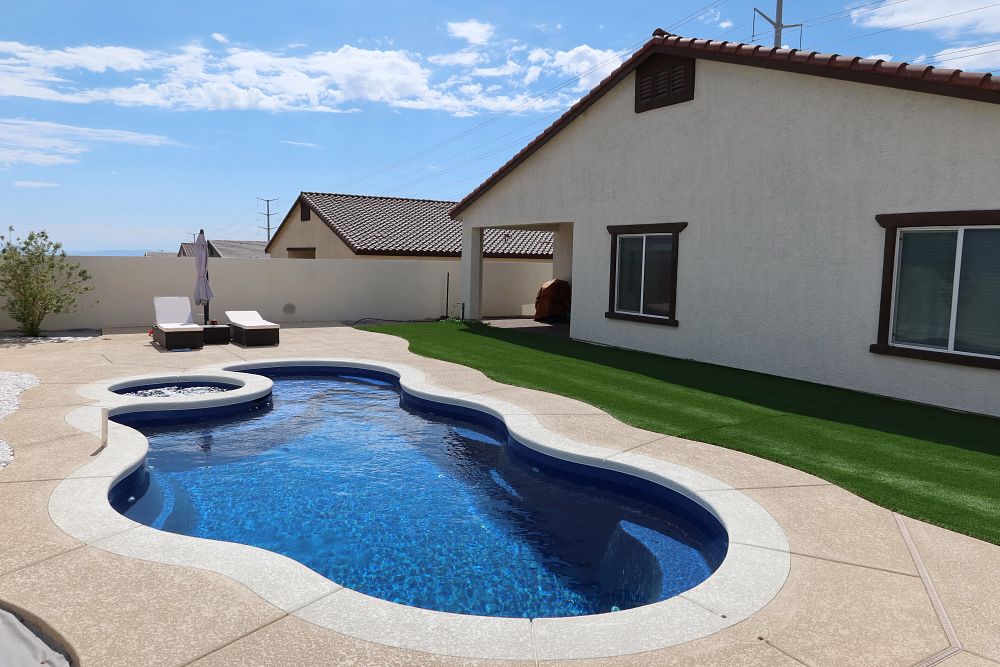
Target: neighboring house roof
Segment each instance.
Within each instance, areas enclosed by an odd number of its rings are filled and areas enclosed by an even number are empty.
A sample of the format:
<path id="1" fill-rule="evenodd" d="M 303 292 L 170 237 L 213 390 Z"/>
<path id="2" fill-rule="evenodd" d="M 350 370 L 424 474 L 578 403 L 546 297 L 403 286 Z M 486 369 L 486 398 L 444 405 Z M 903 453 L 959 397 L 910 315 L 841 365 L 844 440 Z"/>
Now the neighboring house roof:
<path id="1" fill-rule="evenodd" d="M 378 196 L 309 192 L 302 192 L 297 201 L 306 204 L 356 255 L 460 257 L 462 244 L 462 224 L 448 215 L 455 202 Z M 524 230 L 486 229 L 484 233 L 484 256 L 495 258 L 552 258 L 552 232 Z M 289 219 L 287 215 L 268 245 L 268 252 Z"/>
<path id="2" fill-rule="evenodd" d="M 735 42 L 686 38 L 657 29 L 649 41 L 537 137 L 455 206 L 451 211 L 451 215 L 458 215 L 627 76 L 653 54 L 664 54 L 765 68 L 954 97 L 991 103 L 1000 103 L 1000 78 L 988 73 L 980 73 L 875 59 L 792 49 L 783 49 Z"/>
<path id="3" fill-rule="evenodd" d="M 264 258 L 268 257 L 265 251 L 266 241 L 213 240 L 207 240 L 209 247 L 209 256 L 220 258 Z M 182 242 L 176 256 L 181 257 L 195 257 L 195 242 Z"/>
<path id="4" fill-rule="evenodd" d="M 210 247 L 214 249 L 217 256 L 224 258 L 232 257 L 245 258 L 266 258 L 267 254 L 265 250 L 267 242 L 263 241 L 219 240 L 208 240 Z"/>

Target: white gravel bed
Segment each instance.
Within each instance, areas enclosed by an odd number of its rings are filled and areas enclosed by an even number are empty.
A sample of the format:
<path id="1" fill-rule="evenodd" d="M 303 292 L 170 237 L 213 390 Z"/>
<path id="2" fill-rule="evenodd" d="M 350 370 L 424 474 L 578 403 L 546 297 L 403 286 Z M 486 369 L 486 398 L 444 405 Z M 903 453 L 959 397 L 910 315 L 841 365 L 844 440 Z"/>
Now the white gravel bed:
<path id="1" fill-rule="evenodd" d="M 31 374 L 6 371 L 0 371 L 0 420 L 17 410 L 19 402 L 19 395 L 24 391 L 38 384 L 39 379 Z M 13 460 L 13 453 L 9 445 L 0 439 L 0 470 Z"/>
<path id="2" fill-rule="evenodd" d="M 71 331 L 53 331 L 44 336 L 34 337 L 23 336 L 16 332 L 10 331 L 4 331 L 0 332 L 0 345 L 50 343 L 62 343 L 83 342 L 93 340 L 100 337 L 100 332 L 96 330 L 73 330 Z"/>

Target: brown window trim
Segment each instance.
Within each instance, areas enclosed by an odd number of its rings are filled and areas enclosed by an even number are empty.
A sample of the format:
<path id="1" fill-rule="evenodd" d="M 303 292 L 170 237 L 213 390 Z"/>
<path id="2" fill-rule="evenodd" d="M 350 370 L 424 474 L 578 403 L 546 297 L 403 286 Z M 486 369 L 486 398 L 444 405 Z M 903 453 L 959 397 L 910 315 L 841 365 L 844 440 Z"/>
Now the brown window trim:
<path id="1" fill-rule="evenodd" d="M 305 252 L 308 251 L 314 251 L 317 249 L 314 247 L 289 247 L 285 250 L 290 252 L 293 251 Z"/>
<path id="2" fill-rule="evenodd" d="M 609 294 L 609 305 L 605 314 L 605 318 L 677 327 L 676 306 L 677 281 L 679 257 L 679 235 L 687 226 L 687 222 L 666 223 L 607 226 L 611 239 Z M 669 234 L 673 234 L 672 250 L 671 291 L 670 297 L 671 311 L 670 317 L 658 317 L 639 314 L 617 312 L 615 306 L 617 270 L 618 236 L 622 234 Z"/>
<path id="3" fill-rule="evenodd" d="M 990 210 L 952 211 L 884 214 L 876 215 L 876 221 L 885 231 L 881 293 L 877 337 L 877 342 L 868 348 L 872 353 L 983 368 L 1000 370 L 1000 358 L 982 357 L 951 352 L 893 345 L 890 340 L 893 288 L 897 247 L 898 230 L 902 228 L 995 226 L 1000 224 L 1000 209 Z"/>

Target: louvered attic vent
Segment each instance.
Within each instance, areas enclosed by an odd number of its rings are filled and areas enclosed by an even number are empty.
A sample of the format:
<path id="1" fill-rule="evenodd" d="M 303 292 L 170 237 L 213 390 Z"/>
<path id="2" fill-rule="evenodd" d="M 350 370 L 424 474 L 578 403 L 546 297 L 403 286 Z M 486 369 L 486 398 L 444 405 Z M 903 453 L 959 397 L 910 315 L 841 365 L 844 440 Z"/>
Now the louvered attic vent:
<path id="1" fill-rule="evenodd" d="M 639 113 L 691 100 L 694 95 L 694 59 L 659 54 L 651 57 L 636 69 L 635 112 Z"/>

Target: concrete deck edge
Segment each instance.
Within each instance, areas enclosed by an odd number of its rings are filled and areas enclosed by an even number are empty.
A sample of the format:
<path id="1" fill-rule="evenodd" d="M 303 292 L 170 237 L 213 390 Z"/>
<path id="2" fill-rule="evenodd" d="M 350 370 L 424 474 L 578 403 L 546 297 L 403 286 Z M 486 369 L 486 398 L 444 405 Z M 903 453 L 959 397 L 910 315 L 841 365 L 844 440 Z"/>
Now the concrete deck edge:
<path id="1" fill-rule="evenodd" d="M 293 365 L 329 366 L 367 369 L 396 376 L 403 391 L 420 398 L 470 408 L 500 418 L 519 443 L 558 458 L 641 477 L 689 497 L 715 515 L 729 532 L 730 548 L 718 570 L 700 585 L 668 600 L 624 611 L 572 618 L 510 619 L 446 613 L 403 606 L 341 587 L 292 559 L 259 548 L 168 533 L 140 525 L 115 511 L 108 502 L 108 490 L 144 463 L 149 441 L 136 430 L 110 422 L 107 444 L 95 459 L 58 484 L 49 501 L 49 514 L 58 527 L 81 542 L 123 556 L 214 571 L 242 583 L 272 605 L 321 627 L 364 640 L 411 650 L 476 659 L 536 660 L 606 658 L 664 648 L 709 635 L 744 620 L 765 606 L 781 589 L 791 568 L 787 538 L 777 521 L 753 499 L 716 479 L 693 470 L 636 453 L 623 453 L 570 440 L 548 430 L 528 410 L 488 396 L 456 392 L 428 383 L 422 371 L 403 364 L 339 358 L 289 358 L 212 365 L 191 373 L 152 374 L 89 384 L 78 393 L 97 402 L 68 413 L 65 421 L 82 431 L 100 434 L 104 408 L 112 415 L 136 411 L 209 408 L 251 400 L 271 392 L 271 380 L 247 371 L 257 368 Z M 241 388 L 219 394 L 152 399 L 113 394 L 111 387 L 182 379 L 237 383 Z"/>

